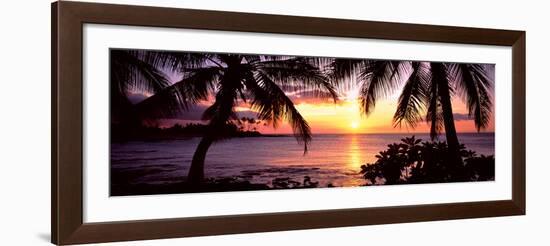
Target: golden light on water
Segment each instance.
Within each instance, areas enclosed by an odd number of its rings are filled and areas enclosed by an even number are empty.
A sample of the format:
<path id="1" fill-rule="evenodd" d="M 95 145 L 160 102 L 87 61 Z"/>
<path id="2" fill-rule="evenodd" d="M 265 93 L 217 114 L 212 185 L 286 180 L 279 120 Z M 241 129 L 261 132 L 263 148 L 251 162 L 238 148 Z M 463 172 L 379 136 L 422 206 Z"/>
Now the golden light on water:
<path id="1" fill-rule="evenodd" d="M 363 154 L 365 154 L 361 150 L 359 140 L 359 136 L 357 135 L 350 135 L 351 137 L 349 142 L 348 151 L 348 162 L 351 170 L 359 170 L 361 165 L 363 165 L 365 160 Z"/>

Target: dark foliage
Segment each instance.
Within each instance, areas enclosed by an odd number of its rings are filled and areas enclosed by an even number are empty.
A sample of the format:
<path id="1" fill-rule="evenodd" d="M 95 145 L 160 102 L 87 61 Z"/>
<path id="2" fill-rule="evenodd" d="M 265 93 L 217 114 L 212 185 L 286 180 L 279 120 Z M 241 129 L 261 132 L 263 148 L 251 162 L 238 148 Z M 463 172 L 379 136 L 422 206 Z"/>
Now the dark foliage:
<path id="1" fill-rule="evenodd" d="M 157 93 L 169 86 L 169 82 L 167 76 L 158 68 L 144 61 L 143 58 L 144 53 L 140 51 L 124 50 L 113 49 L 110 53 L 110 92 L 111 114 L 111 121 L 120 124 L 124 124 L 130 126 L 135 126 L 141 124 L 143 114 L 133 105 L 129 97 L 132 92 L 147 93 Z"/>
<path id="2" fill-rule="evenodd" d="M 115 124 L 111 125 L 111 138 L 112 142 L 116 142 L 133 141 L 137 140 L 141 141 L 160 140 L 187 139 L 193 137 L 204 137 L 208 132 L 209 128 L 207 125 L 190 123 L 185 125 L 176 124 L 169 128 L 161 128 L 154 126 L 144 126 L 140 125 L 134 126 Z M 245 129 L 238 125 L 232 122 L 230 122 L 218 128 L 220 139 L 224 138 L 239 137 L 258 137 L 263 135 L 255 129 Z"/>
<path id="3" fill-rule="evenodd" d="M 388 149 L 375 156 L 379 159 L 374 163 L 361 166 L 361 172 L 368 181 L 368 185 L 387 184 L 437 183 L 446 182 L 457 182 L 494 180 L 494 156 L 477 155 L 474 151 L 468 150 L 462 145 L 459 146 L 462 163 L 456 164 L 450 164 L 448 147 L 446 142 L 424 142 L 414 137 L 409 138 L 405 138 L 399 143 L 395 143 L 388 145 Z"/>

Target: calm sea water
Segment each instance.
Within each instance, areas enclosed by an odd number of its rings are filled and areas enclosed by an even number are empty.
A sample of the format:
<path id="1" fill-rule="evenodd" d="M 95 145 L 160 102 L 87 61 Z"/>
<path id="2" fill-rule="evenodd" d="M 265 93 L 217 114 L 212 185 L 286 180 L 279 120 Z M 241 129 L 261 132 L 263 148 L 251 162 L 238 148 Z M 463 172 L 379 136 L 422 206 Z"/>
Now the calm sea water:
<path id="1" fill-rule="evenodd" d="M 355 186 L 365 184 L 359 173 L 361 165 L 374 162 L 376 153 L 386 149 L 389 143 L 399 142 L 401 138 L 412 135 L 390 134 L 363 134 L 359 135 L 314 135 L 307 155 L 303 155 L 303 146 L 298 144 L 292 136 L 274 137 L 236 138 L 216 143 L 209 149 L 205 164 L 205 176 L 210 177 L 223 177 L 234 176 L 254 182 L 270 184 L 273 179 L 283 177 L 288 177 L 298 181 L 303 181 L 304 176 L 309 176 L 314 181 L 318 181 L 321 187 L 330 184 L 337 186 Z M 172 140 L 148 142 L 137 142 L 115 143 L 111 144 L 111 171 L 124 172 L 129 172 L 134 174 L 129 182 L 136 183 L 160 183 L 181 181 L 187 174 L 193 154 L 200 138 L 192 138 L 185 140 Z M 459 134 L 459 140 L 469 148 L 481 154 L 494 155 L 494 133 L 473 133 L 471 134 Z M 425 134 L 416 134 L 417 138 L 428 140 L 429 136 Z"/>

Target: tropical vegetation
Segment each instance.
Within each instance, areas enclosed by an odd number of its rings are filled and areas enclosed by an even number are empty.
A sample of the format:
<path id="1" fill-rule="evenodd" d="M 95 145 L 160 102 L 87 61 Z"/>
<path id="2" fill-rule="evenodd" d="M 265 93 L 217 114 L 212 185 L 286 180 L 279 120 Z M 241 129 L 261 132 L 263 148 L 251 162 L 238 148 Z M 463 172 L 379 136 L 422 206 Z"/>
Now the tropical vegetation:
<path id="1" fill-rule="evenodd" d="M 376 162 L 361 166 L 361 172 L 369 185 L 390 184 L 432 183 L 455 182 L 482 181 L 494 180 L 494 170 L 495 160 L 493 156 L 478 155 L 475 151 L 467 150 L 464 145 L 459 145 L 459 150 L 461 161 L 461 165 L 448 165 L 447 159 L 448 151 L 448 146 L 446 142 L 435 141 L 423 141 L 412 136 L 412 137 L 402 139 L 400 143 L 389 144 L 387 150 L 381 151 L 376 157 Z"/>
<path id="2" fill-rule="evenodd" d="M 202 137 L 193 156 L 187 179 L 188 183 L 198 185 L 204 181 L 204 168 L 206 155 L 211 145 L 217 141 L 235 136 L 235 131 L 254 131 L 261 124 L 277 127 L 283 120 L 289 123 L 298 142 L 302 144 L 305 154 L 312 137 L 311 130 L 308 123 L 296 108 L 288 93 L 293 92 L 306 93 L 317 97 L 338 100 L 337 88 L 345 79 L 359 86 L 359 97 L 362 113 L 367 116 L 373 112 L 377 101 L 394 93 L 397 89 L 402 88 L 393 118 L 394 127 L 404 126 L 414 128 L 423 121 L 429 124 L 432 141 L 444 130 L 446 142 L 420 142 L 416 139 L 404 139 L 402 143 L 390 145 L 388 150 L 381 152 L 375 165 L 366 165 L 362 170 L 366 178 L 374 183 L 382 177 L 385 183 L 416 182 L 427 179 L 427 175 L 433 175 L 433 180 L 445 181 L 488 178 L 477 171 L 469 171 L 461 177 L 451 176 L 450 172 L 463 173 L 462 169 L 479 162 L 490 162 L 490 157 L 478 157 L 465 150 L 459 142 L 456 131 L 452 103 L 454 96 L 463 100 L 478 131 L 488 127 L 491 118 L 493 81 L 485 65 L 437 62 L 375 60 L 359 59 L 332 59 L 241 54 L 165 52 L 112 49 L 111 54 L 111 123 L 123 129 L 139 128 L 141 123 L 176 115 L 203 101 L 214 102 L 203 112 L 202 119 L 208 122 L 206 126 L 201 126 Z M 239 117 L 236 108 L 242 105 L 248 106 L 257 113 L 257 119 Z M 135 92 L 147 95 L 146 99 L 136 104 L 131 102 L 130 95 Z M 169 82 L 169 73 L 177 74 L 181 79 L 174 83 Z M 229 125 L 234 131 L 228 131 Z"/>
<path id="3" fill-rule="evenodd" d="M 122 66 L 114 66 L 112 73 L 121 89 L 133 89 L 140 86 L 144 89 L 155 92 L 154 94 L 136 106 L 139 115 L 144 119 L 161 117 L 176 114 L 199 102 L 213 98 L 214 103 L 205 110 L 202 119 L 208 121 L 209 130 L 199 143 L 193 157 L 188 175 L 188 183 L 199 184 L 204 180 L 204 164 L 207 151 L 214 142 L 228 137 L 221 129 L 230 122 L 239 119 L 235 109 L 241 103 L 247 104 L 257 112 L 257 118 L 277 128 L 282 120 L 289 122 L 297 140 L 304 145 L 304 154 L 312 137 L 310 127 L 285 92 L 296 91 L 326 98 L 338 99 L 335 87 L 315 62 L 308 58 L 298 57 L 228 54 L 165 52 L 140 52 L 116 51 L 124 53 L 121 57 L 131 56 L 151 66 L 142 66 L 131 69 L 144 69 L 134 73 L 148 75 L 137 78 L 125 77 L 118 79 L 117 74 L 125 74 L 129 70 Z M 151 86 L 163 82 L 152 67 L 182 74 L 183 78 L 179 81 L 168 86 L 163 84 L 161 90 Z M 116 97 L 125 95 L 113 95 Z"/>
<path id="4" fill-rule="evenodd" d="M 403 125 L 414 128 L 424 120 L 430 125 L 430 136 L 434 141 L 444 128 L 448 148 L 448 163 L 452 165 L 461 165 L 460 146 L 456 131 L 451 98 L 458 95 L 466 104 L 469 115 L 473 120 L 478 131 L 488 127 L 492 110 L 492 97 L 490 92 L 494 82 L 488 73 L 486 65 L 479 64 L 384 60 L 340 59 L 334 59 L 331 63 L 332 77 L 336 79 L 350 79 L 358 82 L 360 92 L 359 97 L 362 112 L 367 116 L 372 113 L 378 100 L 393 94 L 396 89 L 403 88 L 399 96 L 397 108 L 393 117 L 394 126 L 399 128 Z"/>

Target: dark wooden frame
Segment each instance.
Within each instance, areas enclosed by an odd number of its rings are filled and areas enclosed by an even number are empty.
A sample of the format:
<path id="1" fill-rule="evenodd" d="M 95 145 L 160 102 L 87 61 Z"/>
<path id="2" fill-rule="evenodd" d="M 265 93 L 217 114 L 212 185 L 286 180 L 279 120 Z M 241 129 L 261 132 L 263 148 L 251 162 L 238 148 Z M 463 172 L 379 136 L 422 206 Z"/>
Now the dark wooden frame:
<path id="1" fill-rule="evenodd" d="M 68 244 L 165 238 L 222 234 L 304 229 L 454 219 L 515 215 L 525 215 L 525 31 L 515 31 L 457 27 L 394 23 L 303 17 L 153 7 L 68 2 L 52 3 L 52 150 L 51 154 L 52 180 L 51 218 L 52 242 L 56 244 Z M 90 23 L 218 30 L 327 36 L 458 43 L 512 46 L 512 101 L 512 169 L 512 200 L 367 208 L 222 216 L 99 223 L 83 223 L 82 145 L 83 141 L 82 72 L 82 29 L 84 23 Z"/>

